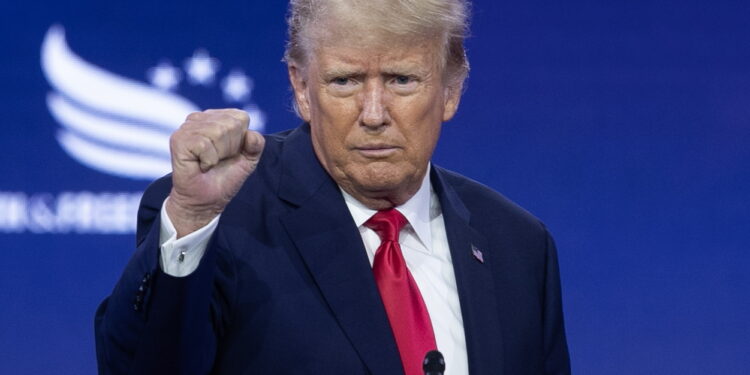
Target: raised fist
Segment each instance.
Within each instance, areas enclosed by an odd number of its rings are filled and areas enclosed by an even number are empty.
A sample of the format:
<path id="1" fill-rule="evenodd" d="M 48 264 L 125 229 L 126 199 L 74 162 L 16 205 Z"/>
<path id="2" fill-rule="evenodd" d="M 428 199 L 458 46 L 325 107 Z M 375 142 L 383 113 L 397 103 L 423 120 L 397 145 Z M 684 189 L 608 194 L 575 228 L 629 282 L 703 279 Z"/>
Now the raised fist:
<path id="1" fill-rule="evenodd" d="M 234 197 L 248 176 L 255 170 L 265 144 L 263 136 L 256 132 L 248 130 L 249 118 L 246 112 L 235 109 L 220 109 L 191 113 L 180 127 L 170 138 L 171 159 L 173 172 L 172 177 L 173 186 L 166 207 L 169 217 L 177 231 L 178 238 L 186 235 L 202 227 L 223 211 L 228 202 Z"/>

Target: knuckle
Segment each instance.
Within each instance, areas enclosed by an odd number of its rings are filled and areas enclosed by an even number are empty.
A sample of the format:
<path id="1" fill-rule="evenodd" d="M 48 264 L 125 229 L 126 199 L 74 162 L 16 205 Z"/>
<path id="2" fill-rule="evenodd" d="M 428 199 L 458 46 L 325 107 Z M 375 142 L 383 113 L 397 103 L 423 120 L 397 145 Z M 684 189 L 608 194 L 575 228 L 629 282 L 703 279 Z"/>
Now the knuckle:
<path id="1" fill-rule="evenodd" d="M 239 109 L 233 108 L 221 110 L 223 115 L 226 116 L 227 120 L 232 122 L 236 124 L 236 126 L 241 127 L 246 127 L 249 121 L 249 115 L 244 111 Z"/>
<path id="2" fill-rule="evenodd" d="M 212 146 L 212 142 L 206 138 L 200 137 L 194 141 L 191 148 L 196 156 L 204 158 L 211 152 L 209 152 Z"/>
<path id="3" fill-rule="evenodd" d="M 183 126 L 203 128 L 214 127 L 219 126 L 224 131 L 233 131 L 236 129 L 243 129 L 247 127 L 250 119 L 248 114 L 244 111 L 237 109 L 208 109 L 202 112 L 195 112 L 188 115 Z"/>
<path id="4" fill-rule="evenodd" d="M 211 140 L 217 141 L 222 138 L 226 131 L 226 125 L 221 122 L 213 123 L 212 126 L 204 128 L 204 136 Z"/>
<path id="5" fill-rule="evenodd" d="M 230 137 L 234 136 L 243 129 L 242 123 L 233 116 L 226 115 L 221 118 L 221 120 L 217 122 L 217 129 L 220 136 L 230 136 Z"/>
<path id="6" fill-rule="evenodd" d="M 195 121 L 199 121 L 203 118 L 204 114 L 201 112 L 191 112 L 186 118 L 186 122 Z"/>
<path id="7" fill-rule="evenodd" d="M 204 151 L 207 150 L 213 146 L 213 142 L 211 138 L 205 137 L 201 137 L 199 138 L 198 138 L 196 143 L 200 149 L 200 150 Z"/>
<path id="8" fill-rule="evenodd" d="M 244 124 L 248 123 L 250 119 L 250 118 L 247 112 L 243 110 L 237 109 L 231 109 L 231 114 L 239 121 Z"/>
<path id="9" fill-rule="evenodd" d="M 230 130 L 234 127 L 234 118 L 228 115 L 223 114 L 221 117 L 217 122 L 218 128 L 223 132 Z"/>

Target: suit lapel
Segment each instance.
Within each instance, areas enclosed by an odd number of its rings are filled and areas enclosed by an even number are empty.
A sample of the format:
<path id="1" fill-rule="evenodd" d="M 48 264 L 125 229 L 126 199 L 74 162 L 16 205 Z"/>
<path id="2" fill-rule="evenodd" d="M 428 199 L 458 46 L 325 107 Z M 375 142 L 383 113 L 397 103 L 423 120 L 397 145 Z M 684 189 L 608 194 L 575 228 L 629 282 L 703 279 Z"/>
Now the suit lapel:
<path id="1" fill-rule="evenodd" d="M 474 374 L 502 374 L 503 362 L 502 331 L 497 298 L 490 266 L 495 259 L 484 249 L 488 249 L 486 239 L 470 226 L 470 216 L 469 212 L 451 186 L 447 184 L 444 170 L 433 168 L 432 178 L 433 186 L 440 199 L 456 280 L 464 326 L 469 364 L 469 373 Z"/>
<path id="2" fill-rule="evenodd" d="M 282 222 L 337 322 L 368 369 L 373 374 L 391 375 L 403 373 L 400 359 L 385 311 L 382 305 L 362 240 L 337 186 L 316 159 L 310 142 L 309 127 L 305 125 L 289 136 L 282 152 L 282 174 L 279 189 L 279 197 L 298 207 L 282 217 Z"/>

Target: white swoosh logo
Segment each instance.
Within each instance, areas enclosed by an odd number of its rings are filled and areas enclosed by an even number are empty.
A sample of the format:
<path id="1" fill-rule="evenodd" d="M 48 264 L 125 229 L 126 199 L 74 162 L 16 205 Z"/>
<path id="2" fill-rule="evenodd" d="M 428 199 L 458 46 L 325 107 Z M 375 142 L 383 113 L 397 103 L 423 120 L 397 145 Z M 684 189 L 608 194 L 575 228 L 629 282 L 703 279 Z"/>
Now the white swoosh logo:
<path id="1" fill-rule="evenodd" d="M 59 26 L 53 26 L 48 30 L 42 46 L 41 59 L 43 72 L 54 90 L 48 94 L 47 104 L 51 114 L 62 126 L 57 136 L 60 145 L 72 157 L 86 166 L 108 174 L 137 179 L 154 179 L 171 171 L 169 151 L 169 136 L 184 120 L 189 113 L 200 110 L 197 106 L 181 96 L 160 90 L 141 82 L 116 75 L 85 61 L 70 50 L 67 44 L 63 28 Z"/>

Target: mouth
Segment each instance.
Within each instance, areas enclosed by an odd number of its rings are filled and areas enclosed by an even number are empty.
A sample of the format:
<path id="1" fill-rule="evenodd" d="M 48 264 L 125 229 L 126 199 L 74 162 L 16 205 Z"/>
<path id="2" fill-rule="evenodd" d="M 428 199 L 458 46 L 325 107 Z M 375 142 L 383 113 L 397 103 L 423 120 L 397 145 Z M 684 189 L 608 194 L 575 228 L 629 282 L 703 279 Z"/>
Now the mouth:
<path id="1" fill-rule="evenodd" d="M 384 144 L 377 144 L 375 145 L 369 145 L 354 147 L 354 151 L 367 158 L 372 158 L 377 159 L 382 158 L 386 158 L 396 153 L 400 148 L 396 146 Z"/>

